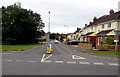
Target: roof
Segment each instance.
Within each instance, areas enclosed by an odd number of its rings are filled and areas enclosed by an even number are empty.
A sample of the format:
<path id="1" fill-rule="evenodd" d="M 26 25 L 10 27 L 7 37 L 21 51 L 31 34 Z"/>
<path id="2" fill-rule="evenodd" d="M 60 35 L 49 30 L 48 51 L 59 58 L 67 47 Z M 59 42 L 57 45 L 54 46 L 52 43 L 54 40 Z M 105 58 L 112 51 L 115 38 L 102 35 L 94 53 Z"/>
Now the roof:
<path id="1" fill-rule="evenodd" d="M 112 30 L 105 30 L 100 32 L 95 35 L 97 36 L 104 36 L 108 34 L 110 32 L 114 30 L 115 29 L 110 29 Z"/>
<path id="2" fill-rule="evenodd" d="M 76 34 L 77 31 L 78 33 L 81 29 L 82 28 L 77 28 L 77 30 L 72 34 Z"/>
<path id="3" fill-rule="evenodd" d="M 93 33 L 95 32 L 89 32 L 89 33 L 82 35 L 84 36 L 88 36 L 92 34 Z"/>
<path id="4" fill-rule="evenodd" d="M 118 12 L 117 12 L 113 14 L 109 15 L 105 15 L 97 19 L 97 21 L 93 22 L 89 25 L 87 27 L 99 24 L 100 23 L 106 22 L 112 20 L 116 20 L 120 19 L 120 11 Z"/>

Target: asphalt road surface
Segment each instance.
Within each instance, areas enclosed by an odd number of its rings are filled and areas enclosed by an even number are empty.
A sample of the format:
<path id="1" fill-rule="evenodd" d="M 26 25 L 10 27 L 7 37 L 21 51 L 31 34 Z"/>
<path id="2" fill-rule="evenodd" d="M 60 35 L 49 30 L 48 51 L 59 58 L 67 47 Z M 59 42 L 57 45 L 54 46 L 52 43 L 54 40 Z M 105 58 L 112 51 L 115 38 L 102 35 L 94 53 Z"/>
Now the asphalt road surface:
<path id="1" fill-rule="evenodd" d="M 102 57 L 98 57 L 93 55 L 88 55 L 84 54 L 79 51 L 78 51 L 73 48 L 63 44 L 62 43 L 56 44 L 55 45 L 53 41 L 49 42 L 52 44 L 52 50 L 53 50 L 52 54 L 46 54 L 47 48 L 48 43 L 46 43 L 46 44 L 22 51 L 13 51 L 9 52 L 5 51 L 2 53 L 2 74 L 5 75 L 118 75 L 118 60 L 113 58 Z"/>

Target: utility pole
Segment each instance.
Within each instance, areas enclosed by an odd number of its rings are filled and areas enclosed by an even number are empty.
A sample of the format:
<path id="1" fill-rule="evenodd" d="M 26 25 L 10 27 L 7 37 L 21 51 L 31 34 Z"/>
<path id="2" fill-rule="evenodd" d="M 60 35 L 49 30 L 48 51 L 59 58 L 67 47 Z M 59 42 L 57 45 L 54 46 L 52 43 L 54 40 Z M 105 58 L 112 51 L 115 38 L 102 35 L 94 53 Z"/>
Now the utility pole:
<path id="1" fill-rule="evenodd" d="M 48 28 L 48 41 L 50 41 L 50 11 L 48 11 L 49 15 L 49 19 Z"/>

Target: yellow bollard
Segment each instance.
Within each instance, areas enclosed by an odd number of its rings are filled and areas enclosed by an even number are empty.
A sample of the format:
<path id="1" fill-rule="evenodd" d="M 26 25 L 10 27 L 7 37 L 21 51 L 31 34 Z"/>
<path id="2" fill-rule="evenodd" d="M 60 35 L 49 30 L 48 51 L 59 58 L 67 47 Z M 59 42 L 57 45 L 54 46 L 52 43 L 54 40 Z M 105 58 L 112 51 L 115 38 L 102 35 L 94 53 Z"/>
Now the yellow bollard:
<path id="1" fill-rule="evenodd" d="M 48 44 L 47 49 L 47 53 L 51 53 L 51 44 Z"/>

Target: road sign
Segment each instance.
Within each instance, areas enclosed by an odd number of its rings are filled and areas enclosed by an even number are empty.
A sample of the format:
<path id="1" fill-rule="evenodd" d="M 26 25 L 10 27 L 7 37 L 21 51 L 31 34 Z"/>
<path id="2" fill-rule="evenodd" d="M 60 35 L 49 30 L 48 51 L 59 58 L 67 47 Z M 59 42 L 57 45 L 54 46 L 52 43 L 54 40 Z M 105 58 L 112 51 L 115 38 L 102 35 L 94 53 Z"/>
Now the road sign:
<path id="1" fill-rule="evenodd" d="M 47 49 L 47 53 L 51 53 L 52 48 L 50 43 L 49 45 L 48 43 Z"/>
<path id="2" fill-rule="evenodd" d="M 114 36 L 114 42 L 119 42 L 119 37 L 118 36 Z"/>

